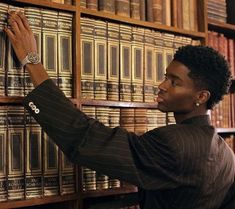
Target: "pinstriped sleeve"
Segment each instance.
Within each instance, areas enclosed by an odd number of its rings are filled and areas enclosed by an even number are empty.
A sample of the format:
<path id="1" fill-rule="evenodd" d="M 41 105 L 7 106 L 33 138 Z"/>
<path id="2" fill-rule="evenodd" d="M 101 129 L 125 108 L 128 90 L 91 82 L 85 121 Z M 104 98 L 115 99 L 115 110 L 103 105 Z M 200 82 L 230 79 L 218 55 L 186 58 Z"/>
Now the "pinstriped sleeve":
<path id="1" fill-rule="evenodd" d="M 113 129 L 105 126 L 101 123 L 94 119 L 89 118 L 72 104 L 57 87 L 53 83 L 49 78 L 36 88 L 24 99 L 23 103 L 25 107 L 32 115 L 42 127 L 45 131 L 55 142 L 59 147 L 72 161 L 101 172 L 112 177 L 118 178 L 122 180 L 127 181 L 143 188 L 156 188 L 159 182 L 158 176 L 162 179 L 162 175 L 167 175 L 168 164 L 172 163 L 170 159 L 168 162 L 160 152 L 164 153 L 167 146 L 157 146 L 153 151 L 145 152 L 139 152 L 138 150 L 145 150 L 144 147 L 148 140 L 143 139 L 146 143 L 140 142 L 142 137 L 139 137 L 133 133 L 130 133 L 119 127 Z M 164 160 L 164 166 L 158 166 L 152 170 L 144 170 L 145 167 L 155 159 L 153 155 L 157 154 L 161 157 L 156 158 L 157 162 L 152 162 L 153 164 L 162 164 L 161 160 Z M 159 173 L 159 175 L 153 175 L 153 173 Z M 171 164 L 168 168 L 172 168 Z M 151 144 L 146 145 L 151 147 Z"/>

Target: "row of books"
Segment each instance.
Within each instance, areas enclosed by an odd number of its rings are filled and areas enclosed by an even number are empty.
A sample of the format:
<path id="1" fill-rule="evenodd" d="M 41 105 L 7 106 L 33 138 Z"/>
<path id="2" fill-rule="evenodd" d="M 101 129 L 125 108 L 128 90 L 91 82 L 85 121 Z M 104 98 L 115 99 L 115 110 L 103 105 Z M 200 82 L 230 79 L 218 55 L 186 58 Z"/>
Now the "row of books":
<path id="1" fill-rule="evenodd" d="M 208 34 L 208 45 L 212 47 L 221 53 L 226 59 L 229 62 L 231 71 L 233 78 L 235 75 L 235 39 L 226 37 L 222 34 L 214 31 L 209 31 Z"/>
<path id="2" fill-rule="evenodd" d="M 213 125 L 218 128 L 230 128 L 235 127 L 235 109 L 234 111 L 235 103 L 235 94 L 233 93 L 231 94 L 225 95 L 222 101 L 221 101 L 215 106 L 211 112 L 211 120 Z"/>
<path id="3" fill-rule="evenodd" d="M 121 16 L 130 17 L 136 19 L 145 21 L 154 22 L 170 26 L 176 26 L 188 30 L 192 30 L 196 31 L 198 29 L 197 16 L 197 7 L 196 0 L 81 0 L 80 5 L 85 8 L 101 11 Z"/>
<path id="4" fill-rule="evenodd" d="M 104 107 L 86 106 L 82 107 L 83 112 L 87 114 L 89 117 L 97 119 L 105 125 L 112 128 L 120 126 L 131 132 L 135 132 L 136 134 L 140 135 L 148 131 L 158 127 L 164 126 L 167 124 L 175 124 L 174 118 L 172 113 L 165 114 L 156 109 L 132 108 L 116 108 Z M 94 190 L 98 190 L 122 187 L 122 183 L 117 179 L 112 179 L 95 171 L 88 168 L 83 168 L 83 190 L 85 191 Z"/>
<path id="5" fill-rule="evenodd" d="M 207 3 L 207 8 L 208 18 L 218 21 L 226 23 L 227 21 L 227 5 L 226 0 L 208 0 Z"/>
<path id="6" fill-rule="evenodd" d="M 7 16 L 8 10 L 20 10 L 25 13 L 37 41 L 38 52 L 41 58 L 43 64 L 49 75 L 61 89 L 67 97 L 72 97 L 72 23 L 73 15 L 69 13 L 60 11 L 48 10 L 43 8 L 31 7 L 16 7 L 9 4 L 0 3 L 0 70 L 0 95 L 13 96 L 23 96 L 33 89 L 33 85 L 27 72 L 25 72 L 15 54 L 10 43 L 3 30 L 4 26 L 7 25 Z"/>
<path id="7" fill-rule="evenodd" d="M 72 5 L 73 4 L 73 0 L 47 0 L 49 1 L 62 4 L 67 4 Z"/>
<path id="8" fill-rule="evenodd" d="M 40 198 L 45 196 L 64 195 L 71 194 L 76 192 L 76 168 L 57 147 L 39 125 L 26 111 L 22 106 L 0 106 L 0 188 L 0 201 L 17 200 L 21 199 Z"/>
<path id="9" fill-rule="evenodd" d="M 169 63 L 172 61 L 174 52 L 181 46 L 189 44 L 197 45 L 201 42 L 190 38 L 148 29 L 141 27 L 132 26 L 124 24 L 120 24 L 106 21 L 82 17 L 81 20 L 81 89 L 83 98 L 93 99 L 121 101 L 148 102 L 152 102 L 156 96 L 157 86 L 164 78 L 165 70 Z"/>

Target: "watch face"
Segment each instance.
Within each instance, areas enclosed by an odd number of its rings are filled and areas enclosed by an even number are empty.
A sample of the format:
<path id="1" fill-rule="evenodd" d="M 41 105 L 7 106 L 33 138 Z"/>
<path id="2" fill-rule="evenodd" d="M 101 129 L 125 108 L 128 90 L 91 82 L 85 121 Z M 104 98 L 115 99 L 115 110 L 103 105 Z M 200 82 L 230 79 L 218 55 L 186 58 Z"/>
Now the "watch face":
<path id="1" fill-rule="evenodd" d="M 38 54 L 34 52 L 32 52 L 28 54 L 28 59 L 30 62 L 31 63 L 36 64 L 40 62 L 40 59 Z"/>

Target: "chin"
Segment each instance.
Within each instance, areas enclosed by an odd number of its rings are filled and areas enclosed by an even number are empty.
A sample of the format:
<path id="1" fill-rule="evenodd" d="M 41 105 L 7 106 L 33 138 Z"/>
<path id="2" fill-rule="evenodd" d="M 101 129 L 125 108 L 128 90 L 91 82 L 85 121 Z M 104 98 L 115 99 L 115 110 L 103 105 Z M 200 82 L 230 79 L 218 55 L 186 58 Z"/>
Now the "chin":
<path id="1" fill-rule="evenodd" d="M 166 107 L 160 103 L 158 103 L 157 109 L 162 112 L 167 113 L 165 112 L 170 112 L 170 110 Z"/>

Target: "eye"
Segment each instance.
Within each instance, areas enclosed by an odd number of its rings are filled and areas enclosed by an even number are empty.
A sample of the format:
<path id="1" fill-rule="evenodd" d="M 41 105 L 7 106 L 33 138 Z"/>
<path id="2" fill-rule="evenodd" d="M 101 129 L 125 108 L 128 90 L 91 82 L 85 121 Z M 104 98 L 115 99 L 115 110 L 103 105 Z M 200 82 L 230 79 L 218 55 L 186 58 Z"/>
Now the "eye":
<path id="1" fill-rule="evenodd" d="M 173 79 L 171 81 L 172 86 L 177 86 L 177 82 Z"/>

